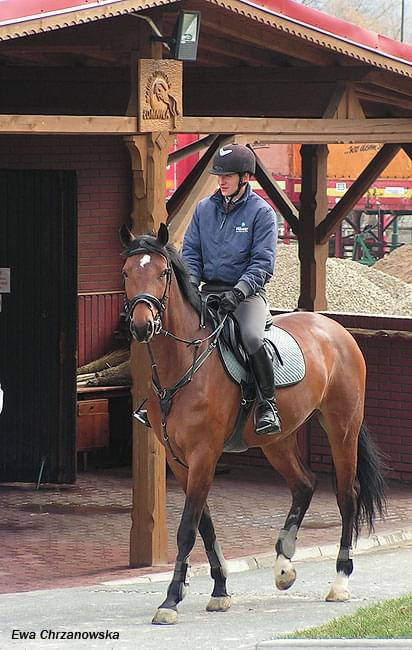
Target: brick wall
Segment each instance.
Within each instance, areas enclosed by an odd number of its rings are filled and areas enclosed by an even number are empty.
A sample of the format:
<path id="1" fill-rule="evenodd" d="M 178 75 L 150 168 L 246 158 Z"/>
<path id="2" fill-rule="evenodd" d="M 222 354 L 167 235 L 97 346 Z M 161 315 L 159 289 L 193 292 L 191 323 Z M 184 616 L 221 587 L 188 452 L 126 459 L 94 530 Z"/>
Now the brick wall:
<path id="1" fill-rule="evenodd" d="M 122 264 L 120 256 L 121 247 L 118 236 L 119 225 L 127 220 L 130 213 L 130 164 L 127 150 L 121 137 L 77 136 L 2 136 L 0 140 L 0 167 L 10 169 L 32 169 L 73 170 L 77 171 L 78 189 L 78 292 L 113 291 L 121 289 L 120 269 Z"/>
<path id="2" fill-rule="evenodd" d="M 412 338 L 388 337 L 383 334 L 372 338 L 361 334 L 353 334 L 365 357 L 367 368 L 367 378 L 365 408 L 365 419 L 369 429 L 380 450 L 386 455 L 390 469 L 385 475 L 389 478 L 412 483 Z M 333 318 L 345 326 L 377 331 L 386 330 L 405 332 L 412 332 L 412 319 L 403 318 L 343 315 L 334 315 Z M 308 455 L 313 471 L 331 471 L 332 466 L 329 448 L 325 434 L 317 422 L 313 421 L 308 428 L 310 450 Z"/>
<path id="3" fill-rule="evenodd" d="M 412 482 L 412 338 L 387 337 L 383 334 L 375 337 L 358 334 L 353 334 L 365 357 L 367 366 L 367 379 L 365 409 L 365 420 L 372 436 L 379 448 L 387 457 L 387 463 L 390 469 L 385 473 L 388 478 L 404 482 Z M 301 453 L 316 473 L 332 473 L 332 464 L 330 450 L 326 435 L 314 416 L 299 433 Z M 412 319 L 378 316 L 327 314 L 346 327 L 377 331 L 390 330 L 405 332 L 412 332 Z M 268 465 L 260 450 L 254 449 L 240 454 L 224 454 L 223 463 L 234 464 Z"/>

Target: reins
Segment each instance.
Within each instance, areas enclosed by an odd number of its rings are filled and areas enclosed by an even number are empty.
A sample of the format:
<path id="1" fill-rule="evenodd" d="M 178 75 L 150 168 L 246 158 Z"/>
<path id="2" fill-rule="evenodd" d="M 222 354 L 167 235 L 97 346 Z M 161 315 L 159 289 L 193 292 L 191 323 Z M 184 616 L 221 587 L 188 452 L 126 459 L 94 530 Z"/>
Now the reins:
<path id="1" fill-rule="evenodd" d="M 188 347 L 193 346 L 193 360 L 191 365 L 179 380 L 173 386 L 166 388 L 161 385 L 156 362 L 151 345 L 147 341 L 152 370 L 152 387 L 159 400 L 162 417 L 161 423 L 163 439 L 173 459 L 180 465 L 188 469 L 187 465 L 177 457 L 172 448 L 167 430 L 167 417 L 171 409 L 173 397 L 185 386 L 191 382 L 193 377 L 215 349 L 226 320 L 227 314 L 213 331 L 207 337 L 192 340 L 184 339 L 163 328 L 162 317 L 166 310 L 170 289 L 173 270 L 169 258 L 159 251 L 155 251 L 163 256 L 167 264 L 165 272 L 167 279 L 163 295 L 160 300 L 151 294 L 144 293 L 138 294 L 129 300 L 125 299 L 125 307 L 126 317 L 133 337 L 134 331 L 132 318 L 134 309 L 138 303 L 145 303 L 152 313 L 154 326 L 153 335 L 161 335 L 169 337 L 178 342 L 184 343 Z M 126 256 L 134 256 L 147 250 L 138 248 L 129 252 Z M 200 347 L 209 340 L 210 342 L 206 349 L 199 355 Z"/>
<path id="2" fill-rule="evenodd" d="M 193 376 L 205 362 L 216 347 L 218 339 L 225 323 L 227 316 L 226 314 L 223 319 L 211 334 L 203 339 L 195 339 L 191 341 L 181 338 L 162 328 L 159 333 L 165 336 L 169 336 L 175 340 L 184 343 L 188 346 L 194 346 L 193 357 L 193 361 L 191 365 L 181 378 L 171 387 L 167 388 L 162 388 L 157 370 L 157 364 L 154 358 L 153 352 L 149 343 L 147 344 L 151 360 L 152 370 L 152 384 L 154 391 L 158 398 L 162 415 L 161 423 L 163 439 L 173 459 L 179 464 L 187 469 L 187 465 L 177 457 L 172 448 L 167 430 L 167 417 L 170 411 L 173 397 L 185 386 L 192 381 Z M 201 354 L 198 353 L 201 345 L 213 338 L 213 339 Z"/>

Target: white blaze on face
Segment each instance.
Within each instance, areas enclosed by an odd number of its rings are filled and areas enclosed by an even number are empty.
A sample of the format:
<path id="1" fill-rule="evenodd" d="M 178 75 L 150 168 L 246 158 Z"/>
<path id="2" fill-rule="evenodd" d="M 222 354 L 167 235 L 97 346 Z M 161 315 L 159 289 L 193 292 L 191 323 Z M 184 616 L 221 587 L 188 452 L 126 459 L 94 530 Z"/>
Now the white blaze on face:
<path id="1" fill-rule="evenodd" d="M 139 263 L 139 266 L 142 268 L 149 263 L 150 263 L 151 259 L 150 255 L 146 254 L 144 254 Z"/>

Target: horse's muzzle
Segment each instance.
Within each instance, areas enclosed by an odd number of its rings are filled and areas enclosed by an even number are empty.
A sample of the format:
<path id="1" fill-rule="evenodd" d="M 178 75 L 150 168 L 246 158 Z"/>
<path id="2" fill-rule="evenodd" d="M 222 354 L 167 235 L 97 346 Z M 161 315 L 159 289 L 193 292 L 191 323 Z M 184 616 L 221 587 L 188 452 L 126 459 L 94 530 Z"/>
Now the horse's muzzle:
<path id="1" fill-rule="evenodd" d="M 130 322 L 130 331 L 134 339 L 138 342 L 148 342 L 152 339 L 155 330 L 153 321 L 150 319 L 143 325 L 138 326 L 132 319 Z"/>

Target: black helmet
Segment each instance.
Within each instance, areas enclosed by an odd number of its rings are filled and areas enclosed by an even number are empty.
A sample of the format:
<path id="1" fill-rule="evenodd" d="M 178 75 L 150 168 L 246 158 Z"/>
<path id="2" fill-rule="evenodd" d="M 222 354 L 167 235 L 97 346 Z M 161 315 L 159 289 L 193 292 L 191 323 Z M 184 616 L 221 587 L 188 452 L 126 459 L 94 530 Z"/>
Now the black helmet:
<path id="1" fill-rule="evenodd" d="M 209 170 L 209 173 L 216 175 L 228 175 L 237 173 L 240 174 L 246 173 L 255 174 L 256 162 L 254 153 L 249 148 L 244 145 L 232 143 L 221 147 L 214 156 L 212 166 Z"/>

